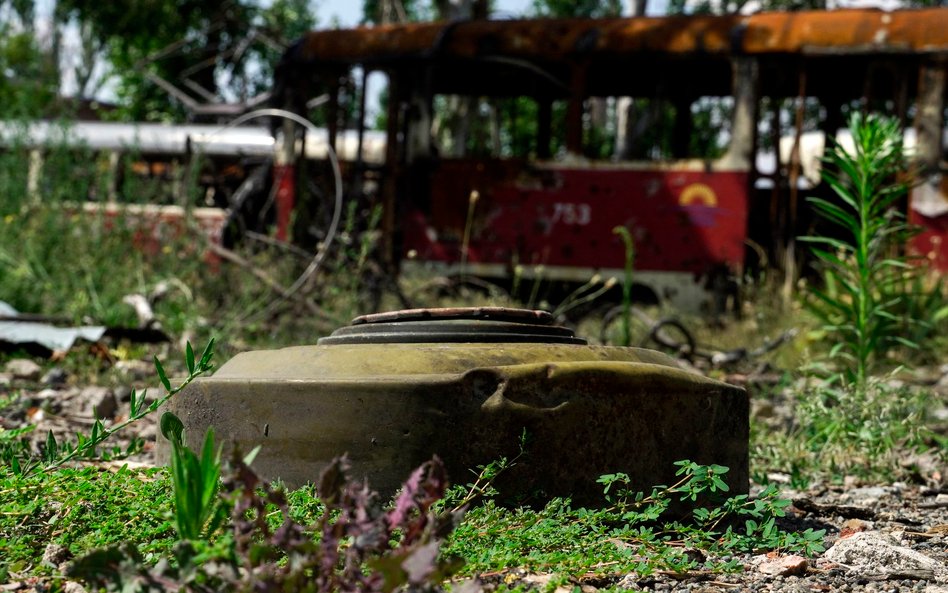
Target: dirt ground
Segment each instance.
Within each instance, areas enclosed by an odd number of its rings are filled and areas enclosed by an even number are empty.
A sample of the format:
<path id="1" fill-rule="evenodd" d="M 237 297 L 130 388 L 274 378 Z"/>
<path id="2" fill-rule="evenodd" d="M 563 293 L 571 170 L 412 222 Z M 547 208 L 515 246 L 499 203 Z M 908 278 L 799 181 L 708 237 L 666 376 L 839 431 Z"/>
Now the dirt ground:
<path id="1" fill-rule="evenodd" d="M 783 527 L 791 529 L 826 529 L 826 551 L 814 558 L 804 559 L 776 552 L 738 557 L 745 570 L 725 575 L 698 571 L 685 574 L 657 573 L 646 577 L 618 574 L 607 577 L 592 575 L 576 577 L 566 586 L 556 588 L 557 593 L 590 592 L 608 586 L 631 590 L 716 592 L 721 591 L 887 591 L 923 591 L 927 593 L 948 593 L 948 490 L 940 473 L 944 468 L 932 467 L 922 483 L 863 483 L 853 479 L 839 485 L 820 483 L 803 490 L 784 489 L 783 496 L 794 501 Z M 105 418 L 107 426 L 128 418 L 130 390 L 148 388 L 153 395 L 162 394 L 151 363 L 143 361 L 119 362 L 112 371 L 107 386 L 89 384 L 58 366 L 40 365 L 25 359 L 0 371 L 0 399 L 16 400 L 0 410 L 0 423 L 7 429 L 35 423 L 33 437 L 39 447 L 49 429 L 61 440 L 73 438 L 76 432 L 88 433 L 95 417 Z M 549 590 L 551 576 L 514 569 L 479 576 L 475 584 L 483 591 L 493 591 L 502 586 Z M 133 464 L 152 465 L 157 424 L 154 414 L 112 438 L 109 444 L 126 448 L 136 436 L 145 442 L 140 451 L 128 460 Z M 748 381 L 754 377 L 733 375 L 731 381 Z M 764 406 L 766 414 L 781 414 L 771 408 Z M 786 479 L 778 473 L 771 477 L 778 481 Z M 757 403 L 754 412 L 760 414 L 762 404 Z"/>

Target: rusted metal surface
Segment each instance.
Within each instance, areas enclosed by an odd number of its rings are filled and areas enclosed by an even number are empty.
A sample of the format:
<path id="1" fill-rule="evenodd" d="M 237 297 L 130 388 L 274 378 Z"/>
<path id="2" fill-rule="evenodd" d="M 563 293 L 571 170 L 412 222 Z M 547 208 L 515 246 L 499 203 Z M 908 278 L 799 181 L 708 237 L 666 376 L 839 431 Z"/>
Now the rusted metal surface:
<path id="1" fill-rule="evenodd" d="M 762 13 L 749 16 L 740 15 L 605 19 L 558 19 L 499 21 L 474 21 L 459 23 L 429 23 L 311 32 L 288 55 L 291 62 L 309 63 L 313 62 L 368 63 L 432 57 L 474 58 L 496 55 L 519 59 L 556 62 L 573 56 L 606 57 L 638 52 L 669 54 L 796 54 L 846 52 L 948 52 L 948 8 L 886 12 L 867 9 Z"/>
<path id="2" fill-rule="evenodd" d="M 568 328 L 553 325 L 553 317 L 548 312 L 497 307 L 476 307 L 468 308 L 411 309 L 364 316 L 354 319 L 350 326 L 337 329 L 332 335 L 319 340 L 318 345 L 365 344 L 446 343 L 492 343 L 587 344 L 586 340 L 578 337 Z"/>

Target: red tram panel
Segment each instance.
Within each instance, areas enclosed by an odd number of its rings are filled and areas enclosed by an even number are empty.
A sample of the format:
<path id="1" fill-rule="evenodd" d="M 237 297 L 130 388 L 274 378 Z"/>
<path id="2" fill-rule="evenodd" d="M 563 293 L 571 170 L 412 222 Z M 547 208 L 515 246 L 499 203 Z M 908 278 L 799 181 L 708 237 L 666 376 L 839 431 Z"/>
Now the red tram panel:
<path id="1" fill-rule="evenodd" d="M 739 271 L 744 257 L 748 204 L 748 172 L 731 171 L 707 171 L 696 168 L 646 169 L 600 166 L 584 168 L 563 166 L 537 166 L 520 169 L 515 165 L 445 162 L 432 177 L 432 203 L 428 217 L 419 209 L 412 212 L 405 244 L 406 253 L 420 260 L 453 263 L 460 261 L 465 225 L 471 224 L 467 258 L 468 263 L 578 268 L 586 273 L 601 269 L 623 269 L 625 258 L 624 247 L 612 230 L 619 225 L 629 228 L 635 241 L 635 270 L 687 272 L 700 275 L 722 267 Z M 473 206 L 469 203 L 471 190 L 479 193 Z M 466 212 L 474 212 L 471 222 L 466 220 Z"/>

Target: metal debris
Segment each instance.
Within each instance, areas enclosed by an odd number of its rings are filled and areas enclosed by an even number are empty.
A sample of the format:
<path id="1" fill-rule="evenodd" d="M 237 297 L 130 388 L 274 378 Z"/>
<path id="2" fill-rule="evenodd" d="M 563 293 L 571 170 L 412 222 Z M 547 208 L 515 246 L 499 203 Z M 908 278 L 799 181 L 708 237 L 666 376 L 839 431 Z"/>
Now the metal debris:
<path id="1" fill-rule="evenodd" d="M 0 301 L 0 315 L 7 321 L 0 321 L 0 347 L 20 347 L 47 350 L 51 352 L 62 352 L 70 350 L 77 341 L 97 342 L 102 339 L 108 329 L 104 326 L 59 327 L 46 323 L 31 321 L 15 321 L 20 313 L 6 302 Z"/>

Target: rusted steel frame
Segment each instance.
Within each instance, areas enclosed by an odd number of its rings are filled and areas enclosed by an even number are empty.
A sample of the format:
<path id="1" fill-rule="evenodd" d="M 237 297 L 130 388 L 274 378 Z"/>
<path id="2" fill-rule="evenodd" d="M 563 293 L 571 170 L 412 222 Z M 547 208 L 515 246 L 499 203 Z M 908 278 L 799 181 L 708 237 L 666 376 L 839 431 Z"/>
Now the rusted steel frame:
<path id="1" fill-rule="evenodd" d="M 386 131 L 389 140 L 386 144 L 386 154 L 382 177 L 380 181 L 382 202 L 381 232 L 382 242 L 382 257 L 384 266 L 390 271 L 397 271 L 398 258 L 395 252 L 395 240 L 394 236 L 396 229 L 397 184 L 400 177 L 401 167 L 399 155 L 399 145 L 400 117 L 399 101 L 402 83 L 396 70 L 387 70 L 389 95 L 388 97 Z"/>
<path id="2" fill-rule="evenodd" d="M 915 160 L 923 177 L 935 174 L 939 171 L 943 148 L 942 144 L 943 116 L 945 104 L 946 82 L 946 69 L 948 69 L 948 60 L 944 56 L 923 61 L 919 68 L 919 77 L 916 107 L 915 126 L 917 137 Z"/>
<path id="3" fill-rule="evenodd" d="M 732 90 L 731 94 L 734 99 L 734 112 L 732 118 L 731 140 L 727 155 L 731 165 L 750 169 L 754 167 L 757 139 L 757 116 L 759 100 L 759 67 L 757 57 L 741 56 L 731 59 L 732 81 Z"/>
<path id="4" fill-rule="evenodd" d="M 899 122 L 901 128 L 904 129 L 908 126 L 908 107 L 910 103 L 909 94 L 909 78 L 907 70 L 896 66 L 894 70 L 897 86 L 893 100 L 894 106 Z"/>
<path id="5" fill-rule="evenodd" d="M 404 76 L 410 77 L 410 83 L 406 86 L 404 98 L 407 111 L 405 115 L 404 130 L 405 156 L 408 163 L 413 163 L 420 157 L 430 157 L 433 151 L 431 134 L 433 113 L 432 73 L 430 66 L 425 65 L 420 69 L 406 70 Z"/>
<path id="6" fill-rule="evenodd" d="M 804 122 L 807 92 L 807 65 L 804 61 L 798 65 L 798 94 L 795 115 L 795 134 L 790 156 L 788 179 L 789 183 L 789 198 L 787 222 L 787 248 L 785 254 L 784 271 L 783 299 L 784 306 L 789 305 L 797 274 L 797 263 L 795 245 L 797 230 L 799 191 L 799 181 L 801 169 L 801 158 L 800 154 L 802 133 Z"/>
<path id="7" fill-rule="evenodd" d="M 360 93 L 358 109 L 357 130 L 357 147 L 355 163 L 360 185 L 361 185 L 362 169 L 364 162 L 364 148 L 365 122 L 367 107 L 367 82 L 370 71 L 364 67 L 362 69 L 360 85 Z"/>
<path id="8" fill-rule="evenodd" d="M 780 150 L 781 130 L 780 121 L 781 101 L 779 97 L 771 96 L 771 113 L 770 140 L 774 150 L 775 168 L 771 177 L 773 185 L 771 190 L 770 215 L 769 219 L 773 233 L 773 240 L 769 248 L 779 255 L 785 247 L 783 233 L 785 214 L 781 197 L 781 180 L 783 175 Z"/>
<path id="9" fill-rule="evenodd" d="M 801 169 L 801 140 L 804 126 L 807 78 L 807 71 L 806 64 L 801 63 L 798 72 L 798 93 L 795 112 L 795 128 L 794 139 L 790 154 L 788 180 L 790 185 L 789 200 L 790 209 L 788 222 L 791 236 L 795 236 L 796 231 L 795 227 L 797 218 L 798 194 L 798 186 Z"/>
<path id="10" fill-rule="evenodd" d="M 605 56 L 619 56 L 642 51 L 670 54 L 798 54 L 813 53 L 943 52 L 948 51 L 948 8 L 884 12 L 868 9 L 761 13 L 749 16 L 740 15 L 602 19 L 552 19 L 509 21 L 472 21 L 460 23 L 426 23 L 314 32 L 307 35 L 289 60 L 304 63 L 327 62 L 354 63 L 417 57 L 436 57 L 449 58 L 476 58 L 493 55 L 524 59 L 561 61 L 581 55 L 590 59 Z"/>

